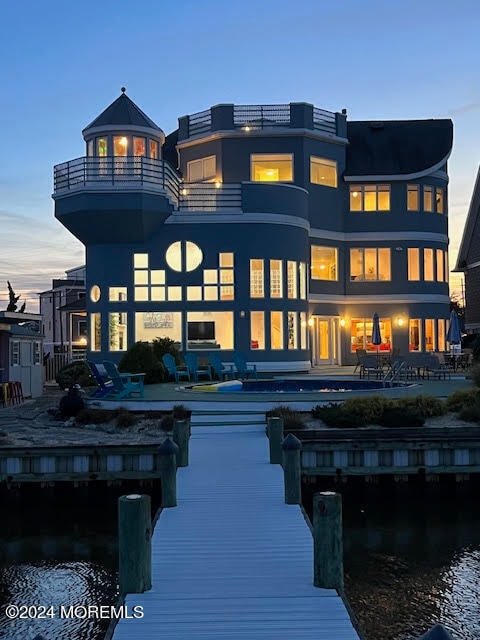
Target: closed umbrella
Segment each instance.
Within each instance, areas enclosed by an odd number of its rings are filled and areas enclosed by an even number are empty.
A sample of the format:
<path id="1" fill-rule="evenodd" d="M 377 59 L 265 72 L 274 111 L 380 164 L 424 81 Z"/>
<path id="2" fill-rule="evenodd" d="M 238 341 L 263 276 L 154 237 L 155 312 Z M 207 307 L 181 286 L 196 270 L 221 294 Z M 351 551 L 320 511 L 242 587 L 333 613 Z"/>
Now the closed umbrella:
<path id="1" fill-rule="evenodd" d="M 461 344 L 461 334 L 459 318 L 458 317 L 454 310 L 452 310 L 450 315 L 449 322 L 449 326 L 446 338 L 450 345 Z"/>
<path id="2" fill-rule="evenodd" d="M 378 350 L 379 346 L 382 342 L 379 317 L 376 311 L 373 316 L 372 325 L 372 343 L 377 346 L 377 360 L 378 358 Z"/>

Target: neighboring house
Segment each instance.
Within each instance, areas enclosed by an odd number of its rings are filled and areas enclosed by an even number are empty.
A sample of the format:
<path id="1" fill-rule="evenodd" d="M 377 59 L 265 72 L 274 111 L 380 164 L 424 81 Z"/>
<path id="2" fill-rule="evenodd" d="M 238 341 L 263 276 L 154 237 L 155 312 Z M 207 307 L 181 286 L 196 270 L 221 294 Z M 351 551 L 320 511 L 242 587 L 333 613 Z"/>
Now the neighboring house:
<path id="1" fill-rule="evenodd" d="M 66 279 L 54 279 L 50 290 L 39 293 L 40 313 L 43 317 L 43 330 L 45 338 L 44 345 L 45 354 L 50 354 L 66 352 L 71 353 L 77 350 L 85 351 L 87 343 L 87 327 L 85 301 L 85 266 L 81 266 L 66 271 Z"/>
<path id="2" fill-rule="evenodd" d="M 480 167 L 476 179 L 462 238 L 454 271 L 464 273 L 465 283 L 465 332 L 470 333 L 480 333 Z"/>
<path id="3" fill-rule="evenodd" d="M 22 389 L 24 396 L 36 397 L 41 395 L 43 390 L 43 368 L 42 364 L 43 336 L 41 332 L 41 326 L 42 320 L 41 315 L 35 314 L 0 311 L 0 382 L 4 383 L 18 381 L 22 383 Z"/>
<path id="4" fill-rule="evenodd" d="M 168 136 L 123 93 L 83 131 L 87 155 L 54 167 L 55 217 L 87 247 L 86 301 L 89 320 L 89 355 L 94 359 L 118 359 L 132 343 L 168 336 L 186 350 L 206 351 L 218 348 L 227 362 L 235 349 L 242 352 L 263 371 L 302 371 L 317 363 L 354 363 L 357 348 L 378 349 L 372 342 L 372 315 L 379 313 L 384 350 L 417 351 L 444 349 L 449 305 L 448 273 L 447 162 L 452 147 L 453 127 L 451 120 L 375 121 L 348 122 L 346 113 L 332 113 L 305 103 L 243 106 L 224 104 L 179 119 L 179 128 Z"/>

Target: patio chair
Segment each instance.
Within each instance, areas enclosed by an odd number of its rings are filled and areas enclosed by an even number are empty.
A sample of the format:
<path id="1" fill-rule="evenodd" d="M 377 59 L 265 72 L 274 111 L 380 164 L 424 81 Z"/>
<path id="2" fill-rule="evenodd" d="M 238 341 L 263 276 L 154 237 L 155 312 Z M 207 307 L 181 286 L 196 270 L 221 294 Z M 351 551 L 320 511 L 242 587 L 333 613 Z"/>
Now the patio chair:
<path id="1" fill-rule="evenodd" d="M 364 349 L 356 349 L 356 354 L 357 360 L 353 373 L 356 373 L 357 369 L 361 367 L 362 359 L 364 357 L 367 355 L 367 351 Z"/>
<path id="2" fill-rule="evenodd" d="M 173 355 L 167 353 L 162 356 L 162 361 L 170 376 L 174 378 L 177 383 L 183 378 L 190 382 L 190 374 L 188 368 L 185 366 L 178 366 Z"/>
<path id="3" fill-rule="evenodd" d="M 446 365 L 441 363 L 440 359 L 435 355 L 431 354 L 425 356 L 424 365 L 424 374 L 429 380 L 431 375 L 435 379 L 447 379 L 451 379 L 451 369 Z"/>
<path id="4" fill-rule="evenodd" d="M 115 400 L 125 398 L 134 393 L 138 393 L 142 399 L 144 395 L 144 386 L 143 379 L 145 375 L 144 373 L 120 373 L 113 362 L 105 361 L 103 362 L 106 372 L 112 383 L 112 390 L 111 394 Z"/>
<path id="5" fill-rule="evenodd" d="M 257 370 L 255 364 L 251 365 L 247 364 L 245 355 L 240 352 L 233 352 L 233 358 L 235 373 L 241 378 L 247 378 L 251 375 L 257 379 Z"/>
<path id="6" fill-rule="evenodd" d="M 200 377 L 204 377 L 208 379 L 208 380 L 212 380 L 212 376 L 211 374 L 210 367 L 206 368 L 200 367 L 197 354 L 193 353 L 185 353 L 184 360 L 190 375 L 196 383 Z"/>
<path id="7" fill-rule="evenodd" d="M 373 378 L 378 379 L 382 378 L 384 374 L 384 370 L 380 363 L 379 359 L 376 355 L 368 354 L 361 358 L 361 362 L 360 366 L 359 377 L 368 379 Z"/>
<path id="8" fill-rule="evenodd" d="M 227 366 L 222 362 L 221 355 L 218 353 L 211 353 L 209 356 L 209 361 L 210 367 L 212 371 L 218 378 L 221 381 L 225 379 L 229 379 L 233 377 L 233 368 L 231 365 Z"/>
<path id="9" fill-rule="evenodd" d="M 94 362 L 87 360 L 87 364 L 92 374 L 96 381 L 98 386 L 96 390 L 88 397 L 92 398 L 96 398 L 103 397 L 114 391 L 113 384 L 108 377 L 105 369 L 103 365 L 94 363 Z"/>

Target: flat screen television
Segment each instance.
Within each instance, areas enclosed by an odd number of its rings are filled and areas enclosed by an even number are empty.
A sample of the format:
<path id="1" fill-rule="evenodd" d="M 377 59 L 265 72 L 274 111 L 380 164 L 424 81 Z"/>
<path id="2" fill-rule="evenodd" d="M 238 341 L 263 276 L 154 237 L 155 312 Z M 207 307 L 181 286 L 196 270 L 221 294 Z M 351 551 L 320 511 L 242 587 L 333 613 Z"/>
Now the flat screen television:
<path id="1" fill-rule="evenodd" d="M 215 322 L 211 321 L 206 322 L 188 322 L 188 341 L 200 341 L 215 340 Z"/>

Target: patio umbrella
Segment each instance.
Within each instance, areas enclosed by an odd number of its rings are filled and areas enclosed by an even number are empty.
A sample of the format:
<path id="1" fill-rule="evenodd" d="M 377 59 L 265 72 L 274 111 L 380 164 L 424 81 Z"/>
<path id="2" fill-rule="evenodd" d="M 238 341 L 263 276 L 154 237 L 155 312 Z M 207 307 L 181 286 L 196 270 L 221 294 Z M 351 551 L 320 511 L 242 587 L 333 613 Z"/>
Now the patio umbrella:
<path id="1" fill-rule="evenodd" d="M 449 326 L 446 338 L 450 345 L 461 344 L 461 336 L 460 323 L 457 315 L 453 309 L 450 315 L 449 322 Z"/>
<path id="2" fill-rule="evenodd" d="M 378 352 L 379 346 L 382 342 L 380 327 L 379 317 L 376 311 L 373 316 L 372 325 L 372 344 L 376 345 L 377 349 L 377 361 L 378 359 Z"/>

